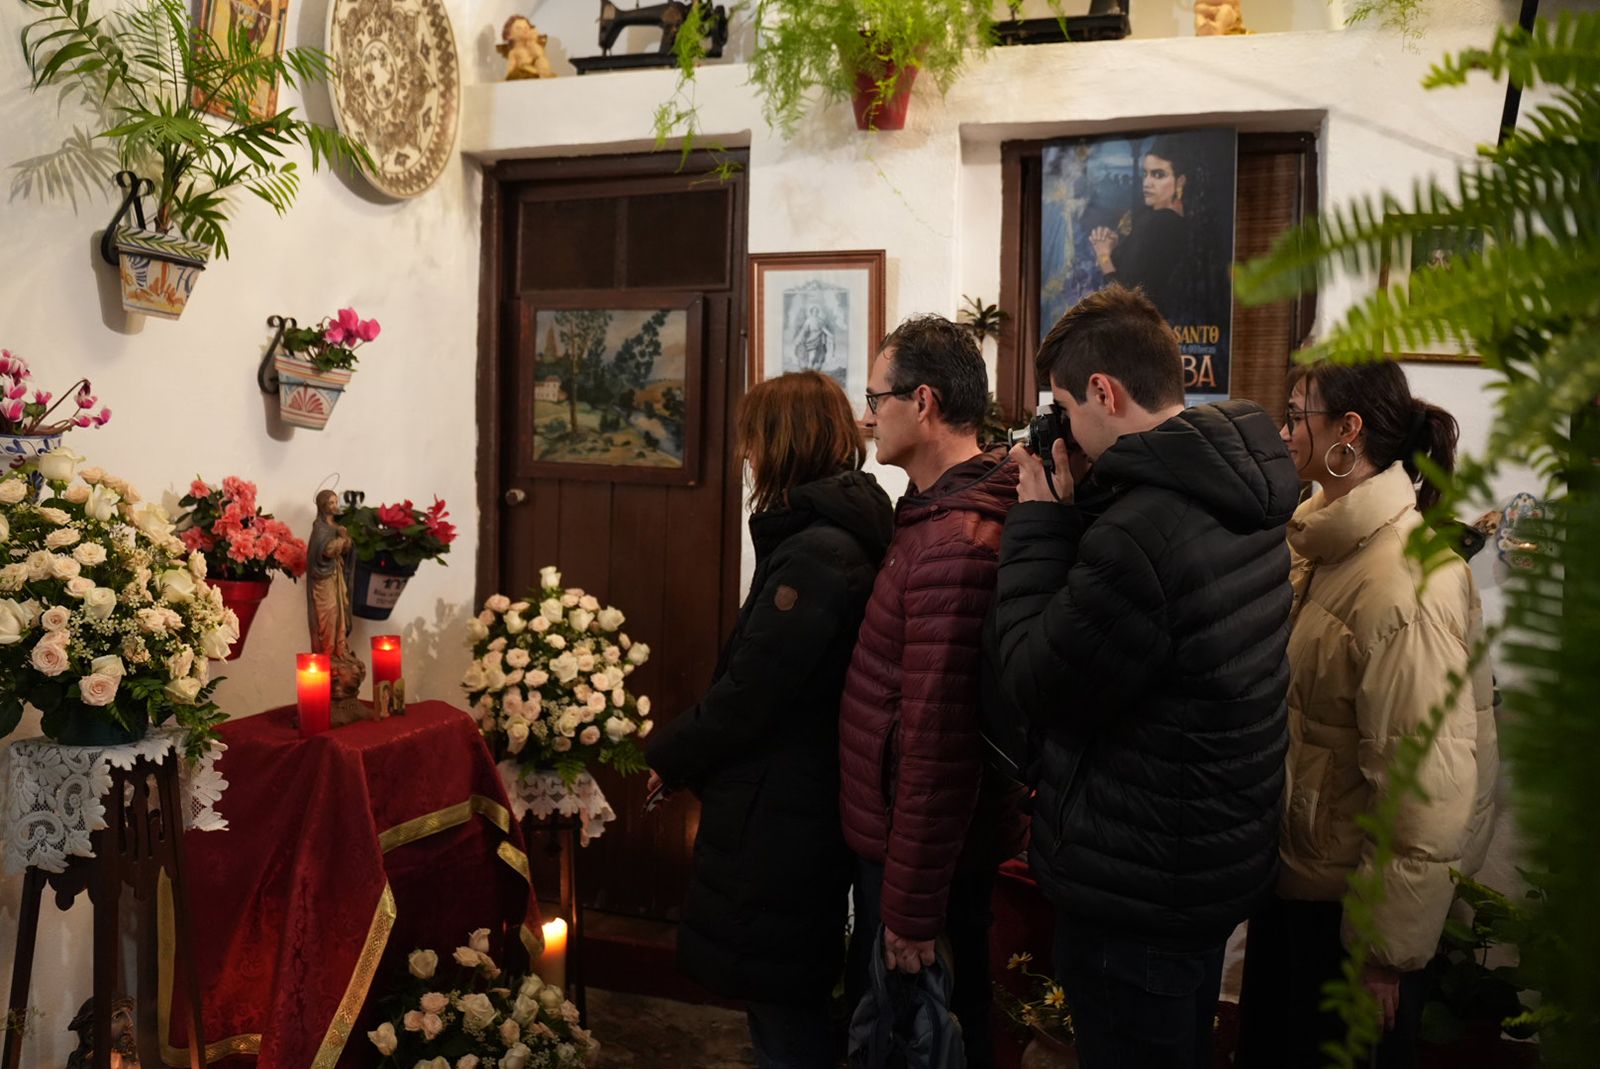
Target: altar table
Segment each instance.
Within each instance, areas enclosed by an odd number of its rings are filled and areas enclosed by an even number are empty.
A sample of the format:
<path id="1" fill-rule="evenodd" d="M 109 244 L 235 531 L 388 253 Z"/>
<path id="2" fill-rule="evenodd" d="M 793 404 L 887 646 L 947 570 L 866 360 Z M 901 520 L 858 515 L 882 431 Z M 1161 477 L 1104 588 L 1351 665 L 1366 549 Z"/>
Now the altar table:
<path id="1" fill-rule="evenodd" d="M 186 836 L 188 886 L 209 1063 L 273 1069 L 318 1069 L 375 1063 L 376 1053 L 364 1034 L 378 1023 L 376 1006 L 363 1007 L 376 979 L 404 971 L 411 949 L 437 950 L 442 976 L 452 975 L 451 953 L 476 928 L 489 927 L 496 964 L 518 967 L 539 949 L 539 914 L 522 842 L 494 761 L 468 714 L 441 702 L 420 702 L 385 722 L 362 721 L 302 740 L 290 706 L 224 724 L 219 731 L 228 748 L 218 767 L 230 784 L 224 807 L 229 833 Z M 162 1057 L 171 1065 L 187 1065 L 184 999 L 170 988 L 171 968 L 162 969 Z"/>

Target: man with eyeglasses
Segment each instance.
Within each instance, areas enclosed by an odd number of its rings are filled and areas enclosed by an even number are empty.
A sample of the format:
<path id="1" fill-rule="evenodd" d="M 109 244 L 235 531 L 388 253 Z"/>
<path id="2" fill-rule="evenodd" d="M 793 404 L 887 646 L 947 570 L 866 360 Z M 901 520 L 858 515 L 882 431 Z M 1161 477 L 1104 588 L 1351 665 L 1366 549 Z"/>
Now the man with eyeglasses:
<path id="1" fill-rule="evenodd" d="M 1052 328 L 1035 357 L 1039 382 L 1048 384 L 1092 466 L 1080 486 L 1061 442 L 1056 445 L 1053 489 L 1039 460 L 1018 446 L 1019 504 L 1007 515 L 998 574 L 997 613 L 1001 690 L 1044 736 L 1033 808 L 1030 867 L 1058 914 L 1053 967 L 1071 1006 L 1083 1068 L 1206 1069 L 1226 941 L 1275 884 L 1286 744 L 1287 643 L 1292 595 L 1285 530 L 1299 497 L 1296 472 L 1270 416 L 1251 401 L 1235 400 L 1186 408 L 1178 338 L 1143 292 L 1112 286 L 1081 301 Z"/>
<path id="2" fill-rule="evenodd" d="M 936 315 L 907 320 L 884 341 L 871 368 L 863 424 L 875 439 L 877 461 L 905 469 L 911 485 L 896 507 L 896 530 L 869 602 L 845 685 L 841 709 L 841 811 L 845 838 L 859 859 L 847 993 L 853 1008 L 863 991 L 881 920 L 884 963 L 891 973 L 913 974 L 935 962 L 935 940 L 945 936 L 955 984 L 950 1007 L 961 1023 L 968 1067 L 992 1065 L 988 1022 L 991 993 L 988 963 L 989 901 L 998 864 L 1021 849 L 1022 821 L 1009 790 L 985 779 L 977 717 L 980 628 L 992 604 L 1001 527 L 1016 498 L 1016 470 L 1002 448 L 985 452 L 977 438 L 988 401 L 987 373 L 972 333 Z"/>

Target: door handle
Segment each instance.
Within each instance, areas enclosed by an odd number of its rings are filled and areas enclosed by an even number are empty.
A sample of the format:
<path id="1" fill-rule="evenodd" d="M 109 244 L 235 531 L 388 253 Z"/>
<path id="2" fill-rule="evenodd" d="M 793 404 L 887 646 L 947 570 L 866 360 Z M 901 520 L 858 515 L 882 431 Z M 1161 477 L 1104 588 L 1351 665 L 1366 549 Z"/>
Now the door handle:
<path id="1" fill-rule="evenodd" d="M 506 491 L 503 496 L 503 500 L 506 506 L 511 507 L 517 506 L 522 504 L 526 501 L 527 495 L 525 491 L 519 488 L 513 488 Z"/>

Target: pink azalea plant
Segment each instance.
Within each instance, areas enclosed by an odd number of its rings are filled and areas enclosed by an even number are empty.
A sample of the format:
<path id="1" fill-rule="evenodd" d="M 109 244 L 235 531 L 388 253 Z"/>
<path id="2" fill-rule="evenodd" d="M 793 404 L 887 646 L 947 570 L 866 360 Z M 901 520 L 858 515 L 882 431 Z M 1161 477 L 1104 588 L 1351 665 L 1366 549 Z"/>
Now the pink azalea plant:
<path id="1" fill-rule="evenodd" d="M 363 320 L 352 307 L 339 310 L 337 317 L 327 317 L 314 327 L 289 329 L 284 332 L 283 346 L 288 352 L 301 355 L 308 359 L 322 372 L 353 368 L 357 362 L 356 349 L 378 337 L 381 327 L 376 319 Z"/>
<path id="2" fill-rule="evenodd" d="M 306 544 L 294 535 L 287 525 L 261 510 L 256 501 L 257 489 L 253 483 L 230 475 L 217 488 L 196 477 L 179 503 L 185 510 L 177 520 L 177 535 L 189 550 L 203 554 L 210 576 L 226 580 L 260 580 L 269 578 L 274 569 L 296 579 L 306 571 Z"/>
<path id="3" fill-rule="evenodd" d="M 88 379 L 80 379 L 59 396 L 30 385 L 31 371 L 26 361 L 8 350 L 0 350 L 0 433 L 16 436 L 60 434 L 74 427 L 83 428 L 103 426 L 111 417 L 111 410 L 103 406 L 97 414 L 93 410 L 98 402 Z M 75 403 L 69 414 L 51 418 L 70 397 Z"/>

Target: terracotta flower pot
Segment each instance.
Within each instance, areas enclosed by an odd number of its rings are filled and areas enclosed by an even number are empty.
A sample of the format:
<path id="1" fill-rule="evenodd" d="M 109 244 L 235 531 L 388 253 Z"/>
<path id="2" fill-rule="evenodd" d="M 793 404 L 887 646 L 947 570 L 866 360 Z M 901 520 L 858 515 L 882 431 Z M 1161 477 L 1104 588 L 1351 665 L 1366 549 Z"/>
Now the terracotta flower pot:
<path id="1" fill-rule="evenodd" d="M 287 424 L 318 430 L 322 430 L 354 372 L 345 368 L 322 372 L 312 362 L 284 354 L 274 356 L 274 366 L 277 373 L 281 417 Z"/>
<path id="2" fill-rule="evenodd" d="M 897 69 L 894 63 L 885 63 L 877 72 L 864 70 L 857 73 L 852 103 L 857 126 L 861 130 L 903 130 L 918 68 L 914 66 L 901 69 L 893 93 L 880 103 L 877 99 L 877 88 L 880 78 L 887 81 Z"/>
<path id="3" fill-rule="evenodd" d="M 226 660 L 232 661 L 241 656 L 253 619 L 270 589 L 271 577 L 261 580 L 237 580 L 207 579 L 208 583 L 220 591 L 224 605 L 236 614 L 239 625 L 239 635 Z"/>
<path id="4" fill-rule="evenodd" d="M 172 320 L 179 319 L 196 282 L 207 263 L 207 247 L 199 243 L 136 227 L 120 227 L 115 238 L 124 310 Z"/>

